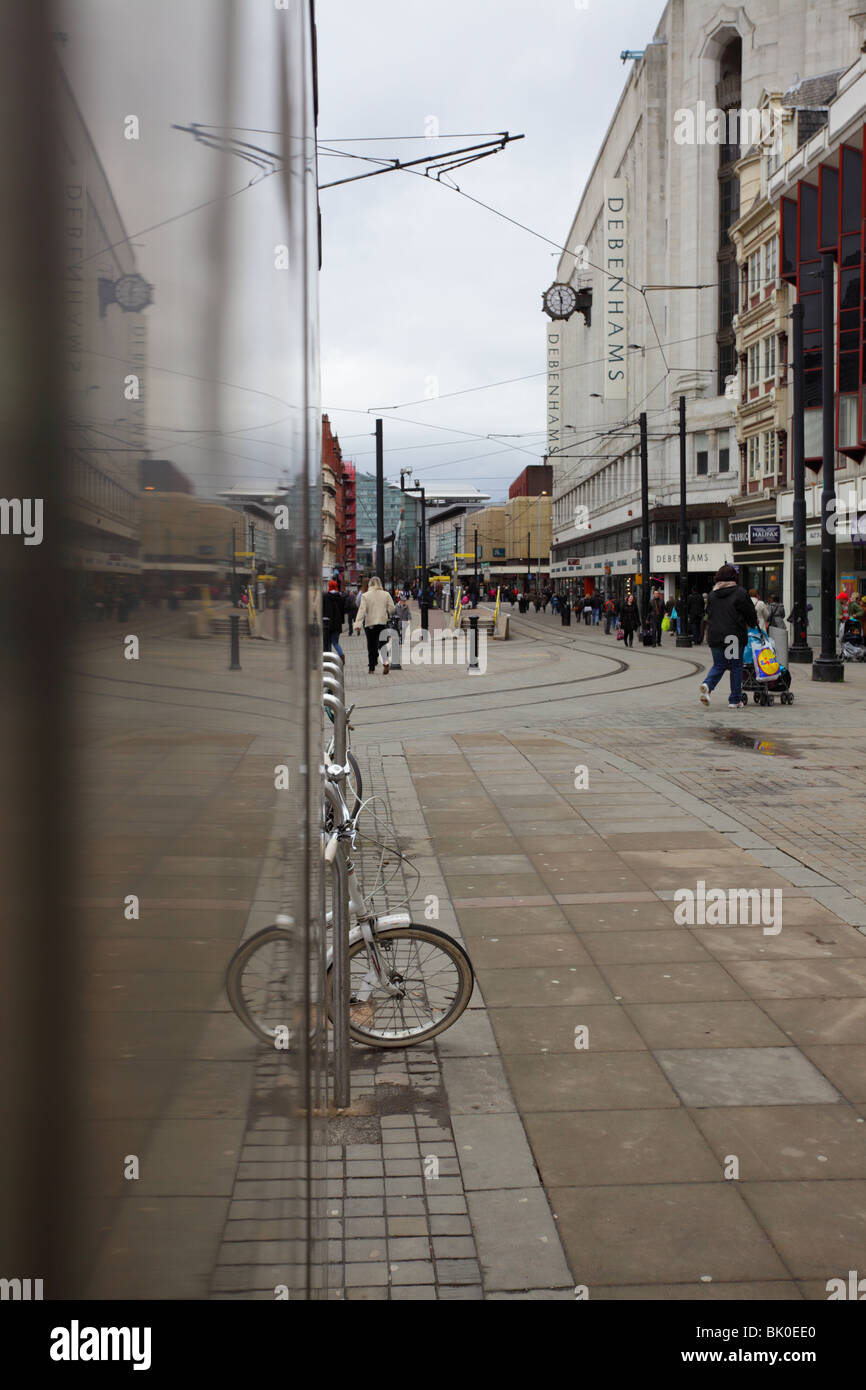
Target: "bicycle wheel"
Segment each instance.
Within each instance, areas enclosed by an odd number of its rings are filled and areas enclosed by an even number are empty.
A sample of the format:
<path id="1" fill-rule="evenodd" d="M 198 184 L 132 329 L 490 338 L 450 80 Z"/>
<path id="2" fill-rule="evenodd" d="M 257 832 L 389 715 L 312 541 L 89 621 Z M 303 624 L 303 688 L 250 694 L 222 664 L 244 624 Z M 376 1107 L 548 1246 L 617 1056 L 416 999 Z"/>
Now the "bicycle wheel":
<path id="1" fill-rule="evenodd" d="M 300 1005 L 295 968 L 293 964 L 295 944 L 290 933 L 285 928 L 273 925 L 261 930 L 247 940 L 235 951 L 227 968 L 226 989 L 230 1004 L 239 1019 L 257 1039 L 273 1047 L 279 1038 L 285 1040 L 286 1034 L 277 1030 L 288 1030 L 290 1046 L 292 1032 L 298 1025 L 297 1015 Z"/>
<path id="2" fill-rule="evenodd" d="M 369 970 L 366 943 L 360 939 L 349 949 L 350 1035 L 353 1041 L 375 1047 L 388 1048 L 405 1047 L 432 1038 L 451 1026 L 467 1007 L 472 993 L 474 976 L 470 959 L 461 946 L 445 933 L 431 927 L 411 924 L 377 931 L 376 935 L 390 981 L 400 986 L 401 993 L 392 995 L 377 983 L 366 999 L 360 998 Z M 332 970 L 330 966 L 328 973 L 329 1016 L 332 1020 Z"/>

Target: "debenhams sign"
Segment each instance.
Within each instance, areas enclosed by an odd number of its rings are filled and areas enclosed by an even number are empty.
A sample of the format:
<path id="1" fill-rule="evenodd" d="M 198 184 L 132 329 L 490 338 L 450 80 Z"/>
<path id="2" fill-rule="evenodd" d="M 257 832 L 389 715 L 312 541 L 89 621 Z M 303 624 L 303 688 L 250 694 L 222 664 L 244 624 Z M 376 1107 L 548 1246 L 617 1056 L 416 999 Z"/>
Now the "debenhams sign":
<path id="1" fill-rule="evenodd" d="M 627 317 L 626 301 L 627 185 L 623 178 L 605 181 L 604 218 L 603 222 L 604 268 L 606 273 L 602 287 L 604 308 L 605 368 L 604 399 L 625 399 L 627 394 L 626 367 Z"/>

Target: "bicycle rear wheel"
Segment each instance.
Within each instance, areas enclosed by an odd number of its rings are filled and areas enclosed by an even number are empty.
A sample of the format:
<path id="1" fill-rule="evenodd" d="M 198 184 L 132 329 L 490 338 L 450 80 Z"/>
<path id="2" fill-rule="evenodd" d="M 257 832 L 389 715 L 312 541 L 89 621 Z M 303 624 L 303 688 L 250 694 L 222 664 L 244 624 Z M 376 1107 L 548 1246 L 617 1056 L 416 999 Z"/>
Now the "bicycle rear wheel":
<path id="1" fill-rule="evenodd" d="M 228 965 L 226 976 L 226 989 L 229 1001 L 237 1016 L 257 1039 L 273 1047 L 279 1042 L 290 1047 L 292 1030 L 298 1026 L 300 1002 L 296 974 L 296 943 L 285 928 L 273 925 L 260 930 L 237 949 Z"/>
<path id="2" fill-rule="evenodd" d="M 445 933 L 431 927 L 411 924 L 377 931 L 376 936 L 389 980 L 400 987 L 400 994 L 390 994 L 376 980 L 371 991 L 366 981 L 370 968 L 365 941 L 359 939 L 349 949 L 350 995 L 350 1036 L 353 1041 L 373 1047 L 390 1048 L 406 1047 L 436 1036 L 452 1025 L 466 1009 L 472 993 L 474 976 L 470 959 L 461 946 Z M 332 970 L 330 966 L 328 973 L 329 1015 L 332 1019 Z"/>

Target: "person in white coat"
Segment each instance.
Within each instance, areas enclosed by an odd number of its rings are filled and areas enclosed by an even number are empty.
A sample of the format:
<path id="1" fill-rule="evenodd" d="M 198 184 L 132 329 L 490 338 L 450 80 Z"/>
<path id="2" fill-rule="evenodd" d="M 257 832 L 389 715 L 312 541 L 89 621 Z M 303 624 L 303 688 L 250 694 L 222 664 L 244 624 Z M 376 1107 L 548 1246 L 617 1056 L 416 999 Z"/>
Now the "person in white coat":
<path id="1" fill-rule="evenodd" d="M 374 575 L 369 580 L 367 590 L 363 593 L 354 621 L 354 629 L 357 634 L 364 626 L 367 644 L 369 673 L 374 674 L 378 663 L 380 636 L 394 610 L 395 605 L 389 593 L 384 590 L 380 579 Z M 383 653 L 383 673 L 388 674 L 390 670 L 390 663 L 385 658 L 388 653 Z"/>

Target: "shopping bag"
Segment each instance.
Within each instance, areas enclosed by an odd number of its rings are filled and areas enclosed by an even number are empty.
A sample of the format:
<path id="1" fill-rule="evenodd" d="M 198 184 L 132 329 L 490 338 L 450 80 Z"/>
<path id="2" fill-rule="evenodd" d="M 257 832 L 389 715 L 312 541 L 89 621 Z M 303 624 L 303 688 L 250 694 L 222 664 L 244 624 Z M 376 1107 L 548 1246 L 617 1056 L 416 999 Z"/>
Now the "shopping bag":
<path id="1" fill-rule="evenodd" d="M 665 615 L 661 623 L 661 630 L 666 632 L 671 629 L 671 620 L 669 616 Z"/>
<path id="2" fill-rule="evenodd" d="M 624 636 L 625 636 L 624 632 L 621 628 L 616 631 L 616 640 L 624 640 Z"/>

